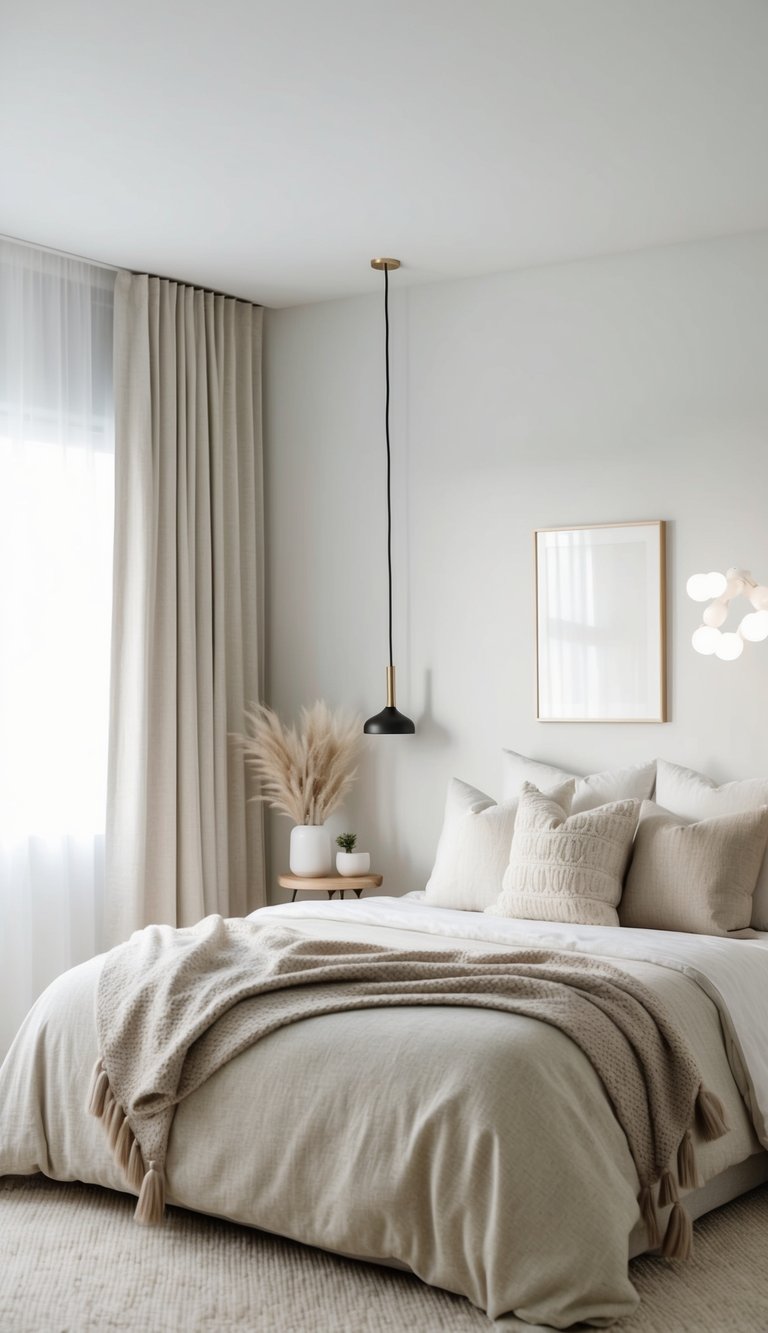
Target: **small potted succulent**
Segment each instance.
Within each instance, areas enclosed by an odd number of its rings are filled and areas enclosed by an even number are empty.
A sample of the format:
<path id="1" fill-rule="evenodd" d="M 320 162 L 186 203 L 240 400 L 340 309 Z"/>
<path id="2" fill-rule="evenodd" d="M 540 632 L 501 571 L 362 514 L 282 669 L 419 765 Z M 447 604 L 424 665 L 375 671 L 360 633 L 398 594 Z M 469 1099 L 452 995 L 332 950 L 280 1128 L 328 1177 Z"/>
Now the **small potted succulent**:
<path id="1" fill-rule="evenodd" d="M 338 873 L 345 877 L 353 877 L 368 874 L 370 867 L 370 854 L 366 852 L 354 852 L 357 840 L 357 835 L 353 833 L 343 833 L 336 838 L 336 843 L 342 850 L 337 853 L 336 862 Z"/>

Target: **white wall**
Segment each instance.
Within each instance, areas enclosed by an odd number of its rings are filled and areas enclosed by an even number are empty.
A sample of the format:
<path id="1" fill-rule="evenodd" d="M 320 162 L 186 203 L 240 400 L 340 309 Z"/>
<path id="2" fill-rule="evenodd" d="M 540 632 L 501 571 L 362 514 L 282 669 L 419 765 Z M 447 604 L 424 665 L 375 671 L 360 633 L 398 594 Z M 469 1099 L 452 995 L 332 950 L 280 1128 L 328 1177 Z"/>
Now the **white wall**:
<path id="1" fill-rule="evenodd" d="M 660 755 L 705 770 L 717 779 L 768 774 L 768 643 L 750 646 L 735 664 L 698 656 L 689 646 L 701 610 L 684 595 L 689 573 L 738 565 L 768 582 L 768 233 L 525 272 L 409 289 L 391 279 L 392 429 L 395 524 L 395 646 L 399 707 L 418 722 L 415 738 L 366 738 L 361 773 L 346 811 L 332 821 L 333 831 L 354 827 L 392 893 L 423 886 L 431 866 L 447 780 L 453 774 L 498 795 L 502 745 L 585 771 Z M 318 696 L 372 715 L 385 704 L 386 610 L 382 292 L 372 271 L 372 297 L 268 312 L 265 363 L 268 553 L 268 691 L 270 702 L 287 717 Z M 646 518 L 668 520 L 670 723 L 657 725 L 541 724 L 534 719 L 532 530 L 536 527 Z M 288 820 L 272 817 L 272 874 L 287 864 Z"/>

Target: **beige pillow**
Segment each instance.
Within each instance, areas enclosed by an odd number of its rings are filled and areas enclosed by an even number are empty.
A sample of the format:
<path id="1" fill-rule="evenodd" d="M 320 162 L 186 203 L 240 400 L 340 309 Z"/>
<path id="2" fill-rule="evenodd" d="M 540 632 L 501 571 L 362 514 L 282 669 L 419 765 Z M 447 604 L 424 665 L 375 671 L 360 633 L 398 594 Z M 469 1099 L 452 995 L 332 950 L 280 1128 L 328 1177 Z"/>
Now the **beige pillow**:
<path id="1" fill-rule="evenodd" d="M 432 873 L 426 887 L 426 900 L 432 905 L 463 910 L 481 911 L 497 899 L 501 891 L 503 874 L 508 864 L 518 804 L 518 800 L 499 804 L 477 789 L 454 778 L 448 786 L 443 825 Z M 563 815 L 567 813 L 575 784 L 571 780 L 557 787 L 553 795 Z"/>
<path id="2" fill-rule="evenodd" d="M 622 881 L 641 807 L 639 799 L 619 801 L 567 817 L 560 806 L 529 783 L 523 783 L 508 866 L 504 874 L 502 892 L 498 900 L 486 910 L 500 916 L 612 926 L 619 924 L 616 908 L 621 896 Z"/>
<path id="3" fill-rule="evenodd" d="M 531 783 L 547 794 L 553 786 L 575 776 L 576 785 L 571 810 L 573 814 L 592 809 L 605 804 L 627 799 L 643 800 L 652 797 L 656 778 L 656 761 L 603 771 L 583 777 L 578 777 L 555 766 L 530 759 L 506 748 L 502 752 L 502 800 L 506 801 L 517 797 L 524 782 Z"/>
<path id="4" fill-rule="evenodd" d="M 750 927 L 753 894 L 768 838 L 768 808 L 718 816 L 689 824 L 652 802 L 644 802 L 629 870 L 619 910 L 621 926 L 718 935 L 755 936 Z"/>
<path id="5" fill-rule="evenodd" d="M 718 786 L 705 775 L 659 758 L 655 801 L 664 809 L 689 821 L 699 821 L 723 815 L 758 809 L 768 804 L 768 779 L 749 779 L 731 782 Z M 758 930 L 768 931 L 768 857 L 765 857 L 758 877 L 753 900 L 751 926 Z"/>

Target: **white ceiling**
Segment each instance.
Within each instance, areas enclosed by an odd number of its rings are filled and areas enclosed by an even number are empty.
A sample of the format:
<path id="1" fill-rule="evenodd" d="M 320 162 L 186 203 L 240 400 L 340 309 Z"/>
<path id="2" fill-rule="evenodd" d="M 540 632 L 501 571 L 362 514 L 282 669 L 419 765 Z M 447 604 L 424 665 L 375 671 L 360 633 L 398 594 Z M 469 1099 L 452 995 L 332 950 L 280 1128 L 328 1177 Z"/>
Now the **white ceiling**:
<path id="1" fill-rule="evenodd" d="M 404 264 L 398 283 L 454 278 L 768 227 L 768 3 L 764 0 L 362 0 L 5 0 L 0 31 L 0 232 L 121 266 L 158 273 L 276 306 L 378 290 L 381 280 L 368 266 L 374 254 L 398 255 Z"/>

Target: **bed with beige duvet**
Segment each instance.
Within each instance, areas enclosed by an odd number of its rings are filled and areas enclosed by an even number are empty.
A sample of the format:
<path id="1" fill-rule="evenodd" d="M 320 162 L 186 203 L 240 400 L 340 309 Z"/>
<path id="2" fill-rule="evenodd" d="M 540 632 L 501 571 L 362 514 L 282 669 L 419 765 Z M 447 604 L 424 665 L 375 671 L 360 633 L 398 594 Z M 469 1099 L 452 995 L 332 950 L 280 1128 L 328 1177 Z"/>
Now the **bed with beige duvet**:
<path id="1" fill-rule="evenodd" d="M 511 1013 L 436 1005 L 332 1013 L 283 1027 L 237 1055 L 177 1107 L 166 1160 L 167 1201 L 363 1260 L 406 1267 L 431 1284 L 459 1293 L 494 1318 L 505 1316 L 560 1329 L 580 1321 L 602 1327 L 631 1312 L 638 1302 L 627 1260 L 646 1248 L 633 1158 L 597 1074 L 577 1045 L 551 1025 Z M 768 981 L 768 933 L 749 940 L 656 931 L 515 920 L 430 906 L 421 893 L 402 897 L 295 904 L 263 909 L 253 917 L 321 938 L 440 950 L 459 946 L 467 955 L 540 947 L 585 954 L 615 963 L 657 994 L 688 1041 L 705 1082 L 723 1104 L 730 1131 L 713 1142 L 695 1144 L 700 1187 L 684 1199 L 694 1217 L 768 1178 L 768 1057 L 764 1021 Z M 100 1125 L 84 1108 L 96 1056 L 95 994 L 103 956 L 59 977 L 31 1010 L 0 1072 L 0 1175 L 36 1174 L 127 1189 Z"/>

